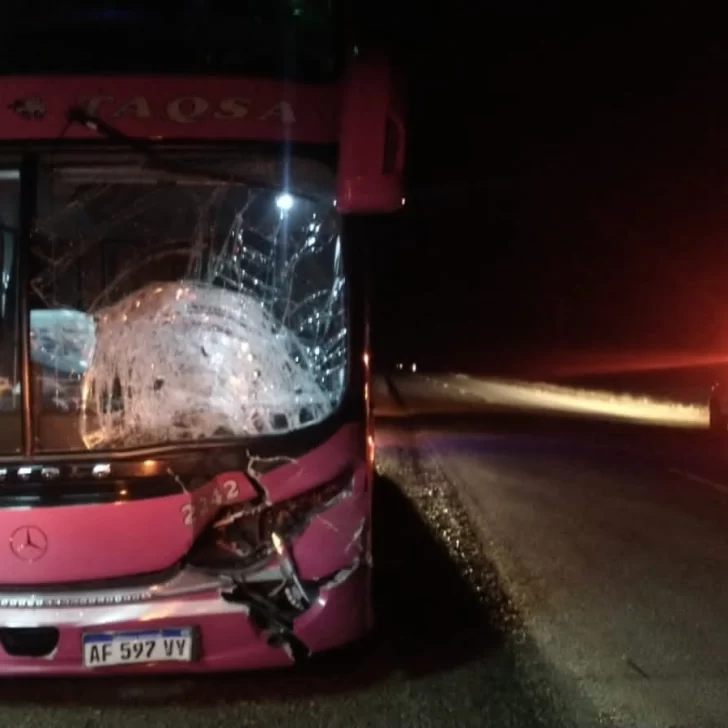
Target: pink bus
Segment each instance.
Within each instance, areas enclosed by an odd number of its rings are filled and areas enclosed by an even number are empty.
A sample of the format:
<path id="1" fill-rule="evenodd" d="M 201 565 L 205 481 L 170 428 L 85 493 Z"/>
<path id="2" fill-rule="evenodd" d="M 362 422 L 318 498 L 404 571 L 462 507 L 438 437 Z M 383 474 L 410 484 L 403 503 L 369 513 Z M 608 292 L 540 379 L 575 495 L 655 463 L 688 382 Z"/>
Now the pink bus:
<path id="1" fill-rule="evenodd" d="M 326 21 L 310 30 L 335 41 L 320 59 L 245 45 L 250 56 L 206 62 L 210 39 L 176 57 L 134 58 L 132 27 L 163 27 L 105 11 L 95 16 L 70 13 L 66 3 L 63 18 L 46 20 L 48 29 L 33 27 L 38 53 L 27 47 L 0 83 L 0 674 L 103 674 L 145 671 L 204 671 L 282 666 L 358 638 L 371 627 L 371 522 L 373 443 L 369 411 L 369 359 L 361 216 L 395 211 L 401 206 L 404 130 L 395 81 L 386 59 L 343 45 Z M 300 6 L 330 4 L 278 2 L 276 17 L 250 20 L 249 44 L 282 26 L 306 41 Z M 130 42 L 129 54 L 110 54 L 113 32 Z M 79 71 L 89 54 L 99 71 Z M 236 47 L 226 35 L 223 51 Z"/>

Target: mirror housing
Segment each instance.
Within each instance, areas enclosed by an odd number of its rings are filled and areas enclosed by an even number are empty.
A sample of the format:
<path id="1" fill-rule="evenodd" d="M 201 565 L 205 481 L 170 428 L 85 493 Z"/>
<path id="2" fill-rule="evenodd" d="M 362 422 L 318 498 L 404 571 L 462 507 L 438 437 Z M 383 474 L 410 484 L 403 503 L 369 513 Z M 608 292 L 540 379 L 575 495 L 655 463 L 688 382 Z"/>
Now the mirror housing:
<path id="1" fill-rule="evenodd" d="M 386 213 L 400 209 L 404 203 L 403 192 L 403 179 L 406 133 L 400 88 L 386 57 L 377 55 L 368 57 L 359 56 L 352 59 L 343 82 L 340 127 L 336 206 L 341 213 Z"/>

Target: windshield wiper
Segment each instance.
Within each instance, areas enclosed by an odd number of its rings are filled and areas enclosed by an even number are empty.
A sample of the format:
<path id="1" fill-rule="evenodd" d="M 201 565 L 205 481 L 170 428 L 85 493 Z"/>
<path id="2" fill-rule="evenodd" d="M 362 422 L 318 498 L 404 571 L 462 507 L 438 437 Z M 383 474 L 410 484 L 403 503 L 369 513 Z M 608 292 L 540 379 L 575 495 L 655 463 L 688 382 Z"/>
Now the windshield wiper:
<path id="1" fill-rule="evenodd" d="M 232 173 L 224 173 L 173 161 L 160 156 L 149 144 L 125 134 L 112 125 L 89 113 L 81 107 L 70 107 L 67 112 L 66 116 L 68 124 L 79 124 L 111 140 L 119 142 L 144 156 L 150 163 L 150 167 L 154 170 L 175 176 L 196 179 L 208 182 L 216 182 L 276 190 L 280 187 Z"/>

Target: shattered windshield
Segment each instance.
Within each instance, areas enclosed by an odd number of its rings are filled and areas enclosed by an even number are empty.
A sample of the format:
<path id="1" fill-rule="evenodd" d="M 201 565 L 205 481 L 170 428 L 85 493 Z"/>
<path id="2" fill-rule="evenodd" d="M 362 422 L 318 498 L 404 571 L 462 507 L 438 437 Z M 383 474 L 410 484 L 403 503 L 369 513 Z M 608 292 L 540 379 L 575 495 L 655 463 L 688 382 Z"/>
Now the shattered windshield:
<path id="1" fill-rule="evenodd" d="M 54 163 L 46 165 L 39 188 L 37 225 L 32 239 L 30 287 L 31 339 L 37 443 L 40 450 L 119 448 L 290 432 L 325 419 L 339 405 L 346 383 L 347 350 L 345 292 L 338 219 L 330 194 L 324 192 L 329 169 L 306 161 L 306 170 L 315 169 L 319 181 L 305 192 L 262 186 L 224 183 L 219 177 L 171 180 L 134 165 L 71 165 Z"/>

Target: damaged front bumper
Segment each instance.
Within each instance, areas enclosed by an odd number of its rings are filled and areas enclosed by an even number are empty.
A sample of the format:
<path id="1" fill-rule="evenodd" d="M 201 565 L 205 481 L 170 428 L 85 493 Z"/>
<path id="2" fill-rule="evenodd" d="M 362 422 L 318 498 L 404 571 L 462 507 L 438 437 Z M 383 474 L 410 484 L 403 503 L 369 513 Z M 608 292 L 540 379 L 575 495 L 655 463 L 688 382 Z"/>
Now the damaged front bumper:
<path id="1" fill-rule="evenodd" d="M 190 490 L 151 499 L 67 508 L 51 507 L 34 509 L 35 532 L 47 534 L 48 557 L 22 566 L 9 560 L 17 579 L 14 585 L 0 586 L 0 675 L 41 674 L 97 674 L 143 672 L 182 672 L 249 669 L 290 665 L 315 653 L 351 642 L 366 633 L 372 625 L 371 594 L 371 477 L 367 466 L 338 439 L 292 464 L 279 466 L 259 476 L 248 468 L 249 491 L 227 471 L 221 476 Z M 23 527 L 17 511 L 5 511 L 7 532 Z M 214 497 L 232 483 L 237 499 L 222 502 Z M 39 565 L 34 575 L 46 577 L 25 586 L 20 578 Z M 50 581 L 66 574 L 66 582 Z M 99 541 L 98 532 L 110 534 Z M 164 556 L 174 552 L 174 562 Z"/>
<path id="2" fill-rule="evenodd" d="M 77 674 L 147 672 L 192 672 L 263 668 L 289 665 L 313 654 L 354 640 L 370 629 L 370 565 L 364 560 L 356 559 L 348 566 L 318 580 L 301 580 L 287 546 L 278 543 L 280 553 L 241 580 L 227 575 L 212 575 L 195 568 L 185 568 L 166 581 L 132 589 L 121 588 L 62 592 L 0 594 L 0 674 Z M 128 664 L 90 666 L 84 656 L 84 635 L 102 635 L 171 633 L 182 629 L 194 636 L 194 646 L 186 660 L 178 661 L 140 661 Z"/>

